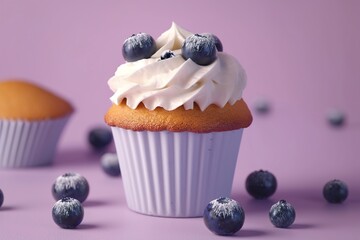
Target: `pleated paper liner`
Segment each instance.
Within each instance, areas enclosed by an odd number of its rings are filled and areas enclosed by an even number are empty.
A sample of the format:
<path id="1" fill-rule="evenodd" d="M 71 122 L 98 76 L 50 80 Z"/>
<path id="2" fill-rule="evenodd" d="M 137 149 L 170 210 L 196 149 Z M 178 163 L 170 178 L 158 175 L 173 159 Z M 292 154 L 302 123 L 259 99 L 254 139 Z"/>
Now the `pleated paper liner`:
<path id="1" fill-rule="evenodd" d="M 53 160 L 59 138 L 70 116 L 51 120 L 33 121 L 11 120 L 0 120 L 0 167 L 5 168 L 11 168 L 30 167 L 50 164 Z"/>
<path id="2" fill-rule="evenodd" d="M 232 185 L 243 129 L 231 131 L 208 133 L 172 132 L 164 131 L 158 132 L 125 130 L 120 128 L 112 127 L 112 130 L 120 164 L 124 189 L 128 206 L 132 210 L 143 214 L 168 217 L 201 217 L 206 206 L 211 200 L 223 196 L 230 196 Z"/>

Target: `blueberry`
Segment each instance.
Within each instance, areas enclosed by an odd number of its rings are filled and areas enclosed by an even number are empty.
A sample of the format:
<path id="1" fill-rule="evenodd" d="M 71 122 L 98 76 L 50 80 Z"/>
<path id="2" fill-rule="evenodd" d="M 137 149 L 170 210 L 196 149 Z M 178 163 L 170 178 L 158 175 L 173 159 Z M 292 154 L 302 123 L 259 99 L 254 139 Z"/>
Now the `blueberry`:
<path id="1" fill-rule="evenodd" d="M 84 202 L 88 196 L 89 192 L 89 186 L 88 182 L 85 177 L 81 176 L 80 174 L 74 173 L 65 173 L 57 178 L 53 184 L 52 187 L 52 193 L 53 197 L 57 200 L 59 200 L 65 197 L 69 197 L 74 198 L 80 201 L 80 202 Z"/>
<path id="2" fill-rule="evenodd" d="M 268 100 L 264 99 L 257 99 L 254 104 L 254 108 L 257 113 L 264 114 L 269 112 L 270 110 L 270 104 Z"/>
<path id="3" fill-rule="evenodd" d="M 0 188 L 0 207 L 1 207 L 4 201 L 4 196 L 2 191 Z"/>
<path id="4" fill-rule="evenodd" d="M 81 204 L 78 200 L 69 197 L 65 197 L 57 201 L 54 205 L 52 209 L 52 216 L 55 223 L 62 228 L 68 229 L 72 229 L 76 227 L 82 222 L 84 215 L 84 210 Z"/>
<path id="5" fill-rule="evenodd" d="M 161 55 L 161 58 L 159 59 L 163 60 L 174 57 L 175 56 L 174 52 L 170 50 L 168 50 L 164 51 Z"/>
<path id="6" fill-rule="evenodd" d="M 201 35 L 205 35 L 205 36 L 213 38 L 215 43 L 216 48 L 218 52 L 222 52 L 223 51 L 223 47 L 222 43 L 219 38 L 215 35 L 211 33 L 204 33 Z"/>
<path id="7" fill-rule="evenodd" d="M 333 109 L 329 111 L 327 115 L 327 120 L 330 124 L 331 125 L 335 127 L 339 127 L 343 125 L 344 125 L 345 119 L 345 114 L 341 110 Z"/>
<path id="8" fill-rule="evenodd" d="M 218 235 L 232 235 L 241 229 L 244 223 L 245 218 L 245 214 L 243 209 L 238 202 L 232 199 L 224 197 L 222 197 L 211 201 L 206 207 L 204 211 L 203 219 L 205 224 L 209 230 Z"/>
<path id="9" fill-rule="evenodd" d="M 208 65 L 212 63 L 216 60 L 216 52 L 217 52 L 214 38 L 199 34 L 195 34 L 187 37 L 184 42 L 181 51 L 182 49 L 182 55 L 185 60 L 189 59 L 189 58 L 196 63 L 203 66 Z"/>
<path id="10" fill-rule="evenodd" d="M 258 170 L 251 173 L 246 179 L 246 189 L 249 194 L 256 199 L 264 199 L 269 197 L 275 193 L 277 186 L 277 181 L 274 175 L 270 172 L 262 170 Z"/>
<path id="11" fill-rule="evenodd" d="M 296 214 L 294 207 L 291 204 L 284 200 L 281 200 L 271 206 L 269 213 L 269 217 L 271 222 L 275 227 L 282 228 L 286 228 L 293 224 L 295 220 Z"/>
<path id="12" fill-rule="evenodd" d="M 137 61 L 143 59 L 150 58 L 156 51 L 156 45 L 155 41 L 152 36 L 146 33 L 140 33 L 136 34 L 133 34 L 132 36 L 125 40 L 125 41 L 122 48 L 122 52 L 123 56 L 126 61 L 131 62 Z"/>
<path id="13" fill-rule="evenodd" d="M 105 127 L 98 127 L 91 129 L 89 133 L 88 134 L 88 140 L 93 149 L 97 150 L 101 150 L 107 147 L 113 140 L 113 138 L 112 133 L 110 129 Z"/>
<path id="14" fill-rule="evenodd" d="M 101 158 L 101 165 L 104 172 L 111 176 L 121 176 L 121 173 L 118 158 L 116 154 L 114 153 L 105 153 Z"/>
<path id="15" fill-rule="evenodd" d="M 346 199 L 348 195 L 348 189 L 347 185 L 343 182 L 339 180 L 335 179 L 336 180 L 332 180 L 326 183 L 323 189 L 323 195 L 326 200 L 330 203 L 341 203 L 346 200 Z"/>

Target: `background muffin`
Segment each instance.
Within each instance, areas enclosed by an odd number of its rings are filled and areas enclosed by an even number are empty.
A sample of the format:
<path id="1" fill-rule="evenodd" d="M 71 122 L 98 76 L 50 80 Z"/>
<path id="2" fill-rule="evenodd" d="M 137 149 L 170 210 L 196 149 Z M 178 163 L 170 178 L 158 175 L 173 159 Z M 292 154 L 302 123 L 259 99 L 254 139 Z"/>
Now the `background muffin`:
<path id="1" fill-rule="evenodd" d="M 0 167 L 26 167 L 50 164 L 53 159 L 57 143 L 62 131 L 74 109 L 67 101 L 45 89 L 41 87 L 24 80 L 4 80 L 0 82 Z"/>

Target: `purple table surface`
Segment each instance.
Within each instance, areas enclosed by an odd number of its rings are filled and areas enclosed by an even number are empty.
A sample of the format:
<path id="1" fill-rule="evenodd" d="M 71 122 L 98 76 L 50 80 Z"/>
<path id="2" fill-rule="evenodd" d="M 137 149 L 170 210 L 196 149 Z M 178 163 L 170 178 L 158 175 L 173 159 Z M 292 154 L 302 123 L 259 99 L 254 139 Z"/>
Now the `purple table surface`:
<path id="1" fill-rule="evenodd" d="M 0 169 L 0 186 L 5 196 L 5 202 L 0 211 L 0 239 L 146 239 L 221 239 L 207 230 L 201 218 L 179 219 L 152 217 L 135 213 L 127 209 L 121 179 L 109 177 L 102 172 L 99 163 L 99 155 L 91 151 L 85 139 L 89 129 L 97 125 L 104 125 L 103 116 L 110 104 L 109 98 L 111 94 L 106 82 L 113 74 L 117 66 L 124 62 L 121 53 L 121 46 L 125 38 L 135 32 L 143 31 L 152 34 L 155 38 L 170 27 L 172 21 L 193 32 L 212 32 L 222 39 L 225 51 L 237 57 L 247 71 L 248 83 L 244 97 L 251 107 L 260 96 L 270 100 L 272 109 L 268 115 L 259 115 L 254 112 L 254 122 L 244 133 L 234 180 L 232 197 L 240 202 L 246 213 L 245 226 L 233 237 L 247 239 L 357 239 L 360 232 L 359 216 L 360 208 L 360 147 L 360 113 L 359 109 L 360 67 L 360 2 L 355 0 L 274 1 L 232 0 L 220 4 L 202 0 L 190 3 L 183 1 L 172 2 L 156 0 L 140 2 L 134 1 L 68 1 L 56 2 L 36 0 L 0 0 L 0 79 L 15 77 L 30 79 L 64 96 L 74 104 L 76 110 L 61 139 L 54 164 L 47 167 L 24 169 Z M 68 171 L 78 172 L 87 178 L 91 188 L 89 197 L 84 204 L 85 218 L 77 230 L 66 230 L 59 228 L 52 220 L 51 209 L 55 201 L 51 195 L 51 186 L 56 177 Z M 244 187 L 245 178 L 251 172 L 259 169 L 270 170 L 278 178 L 278 189 L 270 199 L 260 201 L 251 199 Z M 290 229 L 278 229 L 272 226 L 268 217 L 268 211 L 272 203 L 284 198 L 296 207 L 297 219 Z M 335 178 L 340 179 L 347 183 L 350 192 L 348 199 L 343 204 L 335 205 L 326 203 L 322 196 L 322 189 L 325 183 Z M 326 123 L 326 112 L 336 107 L 346 113 L 346 124 L 340 128 L 333 128 Z"/>
<path id="2" fill-rule="evenodd" d="M 332 129 L 321 121 L 309 119 L 313 124 L 309 127 L 303 126 L 301 116 L 290 109 L 283 109 L 283 114 L 273 111 L 269 116 L 255 117 L 254 125 L 245 132 L 238 161 L 232 195 L 244 208 L 246 214 L 245 225 L 234 237 L 257 239 L 311 239 L 315 238 L 326 239 L 354 239 L 360 233 L 358 215 L 360 211 L 359 166 L 359 149 L 356 141 L 360 133 L 359 125 L 349 124 L 342 129 Z M 86 148 L 74 148 L 59 148 L 54 165 L 40 168 L 0 170 L 0 183 L 5 196 L 4 206 L 0 210 L 1 239 L 111 239 L 115 237 L 121 239 L 212 239 L 220 238 L 207 230 L 201 218 L 164 218 L 147 216 L 132 212 L 126 205 L 121 179 L 107 176 L 99 166 L 99 155 Z M 90 195 L 84 204 L 85 218 L 77 230 L 61 230 L 51 219 L 51 209 L 55 201 L 51 195 L 51 186 L 56 177 L 68 171 L 78 172 L 87 178 L 91 186 Z M 278 179 L 278 190 L 269 200 L 254 200 L 246 192 L 244 186 L 245 177 L 252 171 L 260 168 L 272 171 Z M 288 229 L 279 229 L 272 226 L 268 217 L 268 212 L 271 205 L 281 199 L 287 199 L 296 209 L 297 216 L 295 223 Z M 334 177 L 347 182 L 350 192 L 348 199 L 342 204 L 336 205 L 327 203 L 322 196 L 322 188 L 326 182 Z M 299 127 L 290 127 L 279 131 L 289 120 Z M 275 135 L 277 140 L 273 141 Z"/>

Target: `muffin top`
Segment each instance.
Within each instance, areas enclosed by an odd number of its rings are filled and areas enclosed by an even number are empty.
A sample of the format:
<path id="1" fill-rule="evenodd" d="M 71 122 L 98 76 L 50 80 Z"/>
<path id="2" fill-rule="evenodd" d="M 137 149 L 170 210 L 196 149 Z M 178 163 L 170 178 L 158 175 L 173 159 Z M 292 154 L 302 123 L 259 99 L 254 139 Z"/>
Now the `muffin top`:
<path id="1" fill-rule="evenodd" d="M 24 120 L 28 120 L 32 121 L 52 119 L 62 117 L 71 114 L 74 110 L 70 103 L 51 92 L 41 87 L 27 81 L 21 80 L 6 80 L 4 81 L 0 81 L 0 119 Z"/>
<path id="2" fill-rule="evenodd" d="M 242 99 L 232 105 L 226 104 L 222 109 L 213 104 L 209 106 L 202 112 L 197 104 L 193 109 L 186 110 L 184 107 L 179 107 L 175 110 L 169 111 L 159 107 L 153 110 L 149 110 L 141 103 L 136 109 L 132 109 L 123 102 L 118 105 L 113 105 L 108 111 L 105 116 L 105 121 L 108 125 L 136 131 L 142 131 L 146 130 L 151 131 L 158 131 L 187 132 L 203 133 L 235 130 L 248 127 L 252 122 L 252 116 L 248 107 Z"/>

